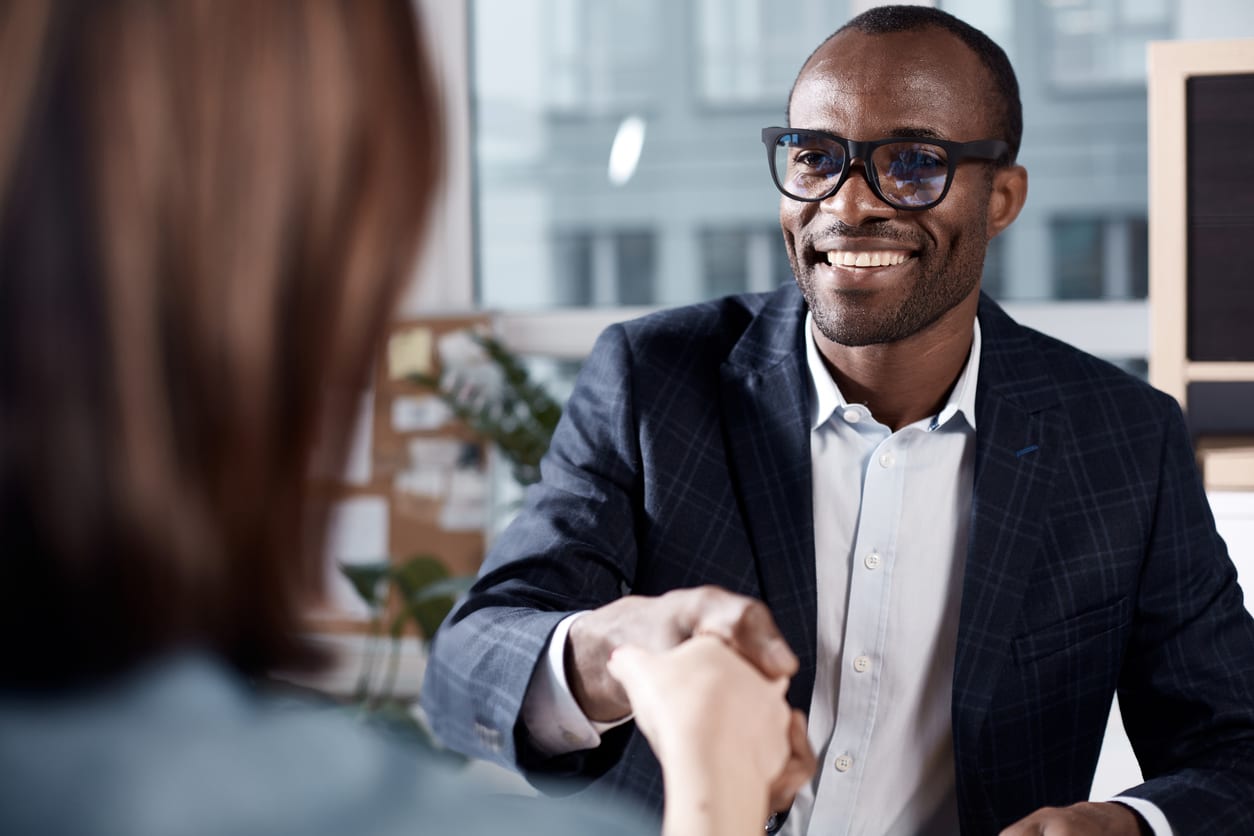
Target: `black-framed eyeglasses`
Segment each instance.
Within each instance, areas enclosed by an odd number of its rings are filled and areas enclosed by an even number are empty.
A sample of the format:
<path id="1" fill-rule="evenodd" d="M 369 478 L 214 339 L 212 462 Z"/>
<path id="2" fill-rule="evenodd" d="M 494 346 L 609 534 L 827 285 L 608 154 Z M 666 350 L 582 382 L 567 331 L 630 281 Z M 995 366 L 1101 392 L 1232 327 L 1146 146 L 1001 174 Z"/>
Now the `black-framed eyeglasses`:
<path id="1" fill-rule="evenodd" d="M 1009 151 L 1008 143 L 998 140 L 959 142 L 928 138 L 893 137 L 867 141 L 852 140 L 819 130 L 769 127 L 761 131 L 775 185 L 786 197 L 805 202 L 819 202 L 835 194 L 847 180 L 856 160 L 861 160 L 868 184 L 878 197 L 892 207 L 905 210 L 923 210 L 935 206 L 947 195 L 958 163 L 965 158 L 996 160 L 1004 157 Z"/>

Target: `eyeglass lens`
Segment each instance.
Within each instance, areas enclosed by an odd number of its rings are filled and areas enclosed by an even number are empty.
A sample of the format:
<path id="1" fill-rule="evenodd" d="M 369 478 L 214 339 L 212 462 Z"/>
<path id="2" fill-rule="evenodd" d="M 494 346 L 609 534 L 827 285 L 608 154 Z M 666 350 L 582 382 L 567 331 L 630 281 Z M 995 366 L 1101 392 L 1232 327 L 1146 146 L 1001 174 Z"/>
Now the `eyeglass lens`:
<path id="1" fill-rule="evenodd" d="M 920 207 L 936 202 L 944 193 L 948 171 L 947 153 L 944 148 L 921 141 L 904 141 L 877 146 L 870 156 L 880 196 L 887 202 L 898 207 Z M 802 199 L 816 199 L 826 195 L 839 180 L 847 163 L 845 150 L 842 145 L 825 138 L 807 134 L 789 133 L 779 137 L 774 150 L 775 172 L 783 190 L 790 195 Z"/>

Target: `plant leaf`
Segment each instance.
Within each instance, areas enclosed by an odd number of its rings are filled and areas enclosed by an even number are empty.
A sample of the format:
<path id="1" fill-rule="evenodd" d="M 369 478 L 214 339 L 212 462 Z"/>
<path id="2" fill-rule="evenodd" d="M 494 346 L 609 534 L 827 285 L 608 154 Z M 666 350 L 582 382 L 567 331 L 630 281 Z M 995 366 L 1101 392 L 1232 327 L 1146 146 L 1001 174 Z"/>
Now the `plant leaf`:
<path id="1" fill-rule="evenodd" d="M 405 606 L 406 614 L 414 620 L 422 636 L 426 639 L 432 638 L 455 604 L 456 598 L 449 596 L 439 596 L 418 600 L 407 600 Z"/>
<path id="2" fill-rule="evenodd" d="M 355 591 L 371 609 L 377 608 L 381 601 L 382 580 L 388 576 L 392 569 L 390 562 L 385 561 L 356 564 L 338 564 L 340 573 L 349 580 Z"/>
<path id="3" fill-rule="evenodd" d="M 389 575 L 403 597 L 408 598 L 433 583 L 447 579 L 450 575 L 447 567 L 438 559 L 430 555 L 417 555 L 390 567 Z"/>
<path id="4" fill-rule="evenodd" d="M 457 599 L 467 592 L 475 583 L 477 577 L 468 575 L 469 576 L 454 576 L 431 582 L 410 596 L 410 600 L 416 603 L 438 598 L 450 598 Z"/>

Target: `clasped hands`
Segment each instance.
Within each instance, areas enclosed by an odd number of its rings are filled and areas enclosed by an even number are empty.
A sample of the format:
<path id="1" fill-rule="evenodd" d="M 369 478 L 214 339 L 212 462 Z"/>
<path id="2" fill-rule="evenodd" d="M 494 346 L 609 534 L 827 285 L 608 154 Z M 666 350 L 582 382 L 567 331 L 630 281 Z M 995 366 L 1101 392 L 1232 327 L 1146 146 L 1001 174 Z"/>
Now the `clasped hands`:
<path id="1" fill-rule="evenodd" d="M 703 808 L 725 818 L 726 833 L 738 832 L 747 821 L 758 834 L 769 810 L 786 810 L 800 787 L 815 771 L 815 759 L 807 740 L 805 717 L 788 706 L 784 694 L 799 665 L 763 602 L 709 586 L 672 591 L 657 597 L 628 596 L 580 617 L 573 623 L 568 638 L 565 661 L 567 680 L 583 711 L 592 720 L 612 721 L 631 713 L 661 762 L 667 793 L 667 832 L 703 833 L 707 828 L 676 823 L 676 794 L 695 794 Z"/>
<path id="2" fill-rule="evenodd" d="M 631 713 L 662 764 L 667 794 L 665 833 L 760 833 L 765 812 L 787 810 L 800 787 L 815 773 L 816 761 L 807 739 L 805 716 L 789 707 L 783 695 L 799 664 L 763 602 L 710 586 L 672 591 L 656 597 L 628 596 L 583 615 L 571 625 L 565 656 L 566 675 L 577 701 L 590 719 L 609 722 Z M 1080 803 L 1062 808 L 1042 808 L 1005 829 L 1001 836 L 1085 836 L 1089 834 L 1141 834 L 1140 819 L 1129 808 L 1113 803 Z"/>

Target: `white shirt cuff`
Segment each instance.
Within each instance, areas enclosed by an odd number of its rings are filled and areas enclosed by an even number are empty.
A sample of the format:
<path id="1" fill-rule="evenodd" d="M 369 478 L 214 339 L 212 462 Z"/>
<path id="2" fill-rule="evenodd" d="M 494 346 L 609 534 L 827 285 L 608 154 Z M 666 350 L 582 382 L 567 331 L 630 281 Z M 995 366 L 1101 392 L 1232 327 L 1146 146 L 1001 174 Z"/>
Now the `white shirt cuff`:
<path id="1" fill-rule="evenodd" d="M 1142 798 L 1123 796 L 1117 796 L 1109 800 L 1125 805 L 1134 810 L 1146 821 L 1155 836 L 1173 836 L 1173 831 L 1163 812 L 1152 802 Z"/>
<path id="2" fill-rule="evenodd" d="M 602 733 L 632 720 L 631 714 L 613 722 L 599 722 L 588 719 L 578 704 L 566 679 L 564 662 L 567 637 L 572 623 L 587 611 L 581 611 L 572 614 L 560 621 L 551 636 L 545 658 L 535 669 L 525 695 L 522 710 L 523 722 L 533 744 L 545 755 L 551 757 L 581 750 L 595 749 L 600 745 Z"/>

